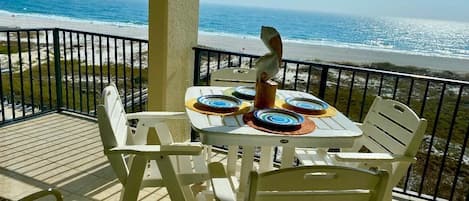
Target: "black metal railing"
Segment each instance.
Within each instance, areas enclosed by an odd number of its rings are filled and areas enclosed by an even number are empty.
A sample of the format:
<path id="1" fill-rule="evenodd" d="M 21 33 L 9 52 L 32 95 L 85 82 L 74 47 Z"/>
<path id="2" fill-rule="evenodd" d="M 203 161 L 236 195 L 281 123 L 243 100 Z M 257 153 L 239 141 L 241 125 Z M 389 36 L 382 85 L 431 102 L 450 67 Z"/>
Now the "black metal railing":
<path id="1" fill-rule="evenodd" d="M 21 119 L 25 117 L 54 110 L 55 106 L 55 99 L 56 95 L 52 89 L 57 85 L 52 81 L 54 69 L 51 63 L 51 54 L 54 46 L 49 36 L 52 35 L 53 29 L 23 29 L 21 30 L 4 30 L 0 31 L 0 67 L 1 71 L 0 76 L 0 106 L 1 112 L 0 123 L 2 123 L 17 119 Z"/>
<path id="2" fill-rule="evenodd" d="M 351 66 L 314 62 L 295 61 L 285 59 L 282 65 L 280 71 L 275 79 L 279 84 L 280 88 L 307 92 L 315 95 L 331 104 L 354 121 L 361 122 L 366 114 L 372 102 L 376 96 L 398 100 L 410 106 L 421 116 L 429 120 L 425 138 L 417 155 L 418 162 L 409 169 L 408 173 L 399 186 L 401 190 L 394 191 L 430 200 L 441 198 L 452 200 L 464 200 L 469 192 L 469 154 L 466 148 L 469 134 L 469 81 L 448 79 Z M 194 76 L 194 85 L 208 85 L 211 72 L 223 68 L 253 68 L 255 64 L 255 59 L 260 56 L 196 47 L 195 51 Z M 274 160 L 278 161 L 277 155 Z"/>
<path id="3" fill-rule="evenodd" d="M 56 28 L 57 29 L 13 29 L 0 31 L 0 92 L 1 108 L 0 125 L 41 113 L 60 110 L 76 112 L 85 115 L 94 116 L 96 106 L 99 102 L 102 89 L 110 82 L 114 82 L 123 96 L 127 109 L 132 112 L 145 110 L 146 104 L 148 41 L 139 39 Z"/>

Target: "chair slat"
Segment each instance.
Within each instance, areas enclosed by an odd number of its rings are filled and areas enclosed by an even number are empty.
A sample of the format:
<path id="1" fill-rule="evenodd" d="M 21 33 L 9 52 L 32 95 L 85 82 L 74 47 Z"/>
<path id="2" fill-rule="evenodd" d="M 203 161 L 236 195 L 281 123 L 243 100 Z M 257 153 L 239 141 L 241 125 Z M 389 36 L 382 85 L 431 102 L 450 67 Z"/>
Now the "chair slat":
<path id="1" fill-rule="evenodd" d="M 363 145 L 373 152 L 389 153 L 396 154 L 403 154 L 406 149 L 406 147 L 402 144 L 394 139 L 391 135 L 395 133 L 386 133 L 374 125 L 368 125 L 368 124 L 363 126 L 363 130 L 367 132 L 364 137 L 368 140 L 361 141 L 364 143 Z M 383 148 L 384 149 L 376 149 L 372 146 L 370 144 L 374 143 L 373 142 L 380 145 L 379 146 Z"/>
<path id="2" fill-rule="evenodd" d="M 341 194 L 337 194 L 337 192 L 327 192 L 322 191 L 318 192 L 312 192 L 306 195 L 302 194 L 282 194 L 277 192 L 275 193 L 267 193 L 261 192 L 258 196 L 255 201 L 280 201 L 305 200 L 312 201 L 316 200 L 339 201 L 359 201 L 370 200 L 372 192 L 368 191 L 359 191 L 349 192 Z"/>
<path id="3" fill-rule="evenodd" d="M 386 118 L 382 115 L 378 113 L 371 113 L 367 119 L 368 119 L 366 123 L 367 124 L 376 125 L 385 131 L 393 134 L 391 135 L 403 144 L 406 145 L 411 141 L 413 136 L 411 131 L 408 130 L 403 128 L 399 122 L 393 122 Z M 364 131 L 365 135 L 371 132 L 368 132 Z"/>
<path id="4" fill-rule="evenodd" d="M 300 201 L 323 200 L 357 200 L 382 201 L 389 178 L 389 173 L 382 171 L 374 172 L 341 166 L 306 166 L 282 169 L 259 174 L 253 170 L 250 175 L 249 189 L 246 195 L 246 200 L 255 201 L 284 201 L 291 200 Z"/>
<path id="5" fill-rule="evenodd" d="M 407 106 L 403 104 L 396 101 L 384 99 L 382 99 L 376 106 L 372 111 L 379 111 L 387 116 L 405 127 L 410 130 L 416 130 L 418 127 L 419 122 L 419 118 L 414 111 Z"/>
<path id="6" fill-rule="evenodd" d="M 214 71 L 211 75 L 210 84 L 212 86 L 225 86 L 229 87 L 244 86 L 254 86 L 256 81 L 256 70 L 254 69 L 236 68 L 224 68 L 226 69 L 222 69 Z"/>
<path id="7" fill-rule="evenodd" d="M 319 168 L 312 169 L 306 166 L 298 168 L 291 168 L 281 169 L 277 171 L 264 173 L 259 175 L 257 190 L 262 191 L 299 191 L 322 190 L 329 190 L 331 189 L 338 190 L 367 189 L 372 188 L 379 182 L 379 176 L 371 174 L 367 171 L 356 171 L 356 169 L 333 166 L 312 166 Z"/>

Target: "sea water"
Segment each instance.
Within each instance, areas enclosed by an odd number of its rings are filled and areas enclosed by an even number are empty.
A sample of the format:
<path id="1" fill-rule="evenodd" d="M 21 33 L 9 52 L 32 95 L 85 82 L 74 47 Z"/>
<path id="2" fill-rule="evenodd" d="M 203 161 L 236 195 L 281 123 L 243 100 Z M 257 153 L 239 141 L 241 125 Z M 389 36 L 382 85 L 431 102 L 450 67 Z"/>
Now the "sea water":
<path id="1" fill-rule="evenodd" d="M 399 52 L 411 54 L 469 59 L 469 22 L 461 22 L 385 17 L 371 17 L 312 12 L 261 8 L 241 7 L 222 5 L 202 4 L 200 6 L 199 32 L 214 34 L 258 38 L 261 26 L 272 26 L 278 29 L 285 41 L 320 45 Z M 125 26 L 148 26 L 148 0 L 33 0 L 0 0 L 0 10 L 6 11 L 12 14 L 38 15 L 69 20 L 77 20 L 92 21 L 96 23 L 110 23 Z"/>

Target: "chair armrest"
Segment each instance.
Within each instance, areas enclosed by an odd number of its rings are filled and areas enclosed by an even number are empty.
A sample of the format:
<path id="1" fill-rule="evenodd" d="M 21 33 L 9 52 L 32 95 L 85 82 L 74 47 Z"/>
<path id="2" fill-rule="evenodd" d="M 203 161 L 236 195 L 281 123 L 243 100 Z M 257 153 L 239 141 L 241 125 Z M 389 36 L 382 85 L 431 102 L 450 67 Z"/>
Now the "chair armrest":
<path id="1" fill-rule="evenodd" d="M 163 155 L 200 155 L 203 149 L 202 145 L 198 143 L 175 143 L 168 145 L 127 145 L 115 147 L 105 151 L 106 154 L 132 154 L 150 157 L 158 156 Z"/>
<path id="2" fill-rule="evenodd" d="M 128 120 L 137 119 L 146 119 L 159 120 L 178 119 L 186 119 L 187 117 L 185 113 L 186 112 L 136 112 L 138 113 L 133 113 L 127 114 L 127 118 Z"/>
<path id="3" fill-rule="evenodd" d="M 57 201 L 61 201 L 63 200 L 62 195 L 59 191 L 55 189 L 50 188 L 47 190 L 45 190 L 37 192 L 20 199 L 19 201 L 31 201 L 51 195 L 55 197 Z"/>
<path id="4" fill-rule="evenodd" d="M 369 163 L 392 162 L 410 162 L 412 163 L 416 161 L 416 159 L 412 157 L 410 157 L 399 155 L 394 155 L 387 153 L 367 153 L 345 152 L 341 152 L 339 153 L 334 153 L 335 157 L 336 160 L 342 162 L 365 162 Z"/>
<path id="5" fill-rule="evenodd" d="M 169 145 L 159 145 L 161 146 L 161 150 L 167 152 L 175 152 L 175 154 L 169 154 L 172 155 L 199 155 L 204 148 L 204 146 L 199 142 L 188 142 L 190 143 L 184 142 L 180 142 L 182 143 L 173 143 Z M 192 153 L 194 154 L 178 154 L 183 152 L 187 152 Z"/>
<path id="6" fill-rule="evenodd" d="M 222 164 L 218 162 L 213 162 L 209 164 L 208 165 L 209 174 L 211 181 L 213 190 L 216 200 L 223 201 L 236 201 L 236 197 L 233 191 L 229 177 L 228 177 Z"/>

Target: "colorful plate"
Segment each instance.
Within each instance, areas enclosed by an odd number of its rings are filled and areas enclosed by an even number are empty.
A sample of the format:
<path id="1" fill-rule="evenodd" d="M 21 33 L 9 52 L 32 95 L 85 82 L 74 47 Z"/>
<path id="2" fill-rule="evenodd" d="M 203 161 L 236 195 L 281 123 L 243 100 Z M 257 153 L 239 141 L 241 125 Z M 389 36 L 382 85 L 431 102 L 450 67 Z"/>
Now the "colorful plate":
<path id="1" fill-rule="evenodd" d="M 260 109 L 262 110 L 258 110 L 254 111 L 253 116 L 254 114 L 254 119 L 261 123 L 271 126 L 284 128 L 300 126 L 304 121 L 304 117 L 301 115 L 297 113 L 291 111 L 280 109 Z"/>
<path id="2" fill-rule="evenodd" d="M 254 87 L 244 86 L 240 86 L 235 88 L 234 89 L 233 95 L 239 98 L 250 100 L 253 100 L 256 94 L 256 91 Z"/>
<path id="3" fill-rule="evenodd" d="M 325 111 L 329 106 L 328 104 L 323 101 L 316 99 L 305 98 L 295 97 L 291 97 L 286 99 L 285 98 L 285 103 L 290 107 L 295 110 L 303 111 L 308 112 L 316 112 Z"/>
<path id="4" fill-rule="evenodd" d="M 238 99 L 234 97 L 222 95 L 204 95 L 206 96 L 201 96 L 197 99 L 197 103 L 201 105 L 210 109 L 218 109 L 229 110 L 234 109 L 232 110 L 239 108 L 242 102 Z"/>

